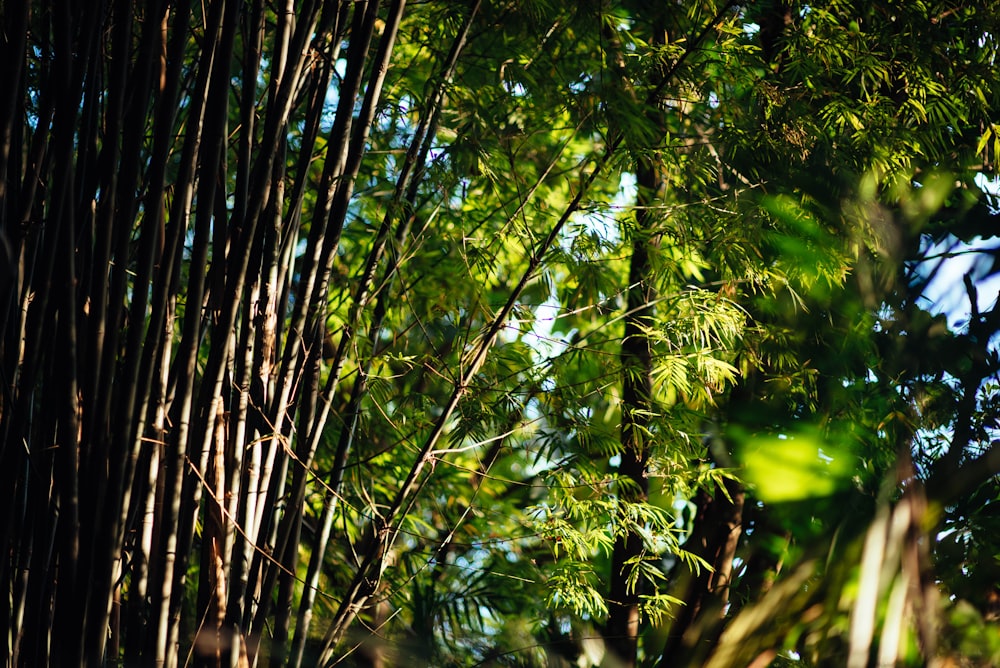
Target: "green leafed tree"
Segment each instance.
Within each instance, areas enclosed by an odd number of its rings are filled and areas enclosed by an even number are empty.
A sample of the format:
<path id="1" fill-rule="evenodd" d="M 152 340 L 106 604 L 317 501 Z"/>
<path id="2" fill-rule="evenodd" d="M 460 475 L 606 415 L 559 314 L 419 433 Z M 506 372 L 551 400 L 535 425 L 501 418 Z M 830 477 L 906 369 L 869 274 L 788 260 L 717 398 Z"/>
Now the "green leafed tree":
<path id="1" fill-rule="evenodd" d="M 1000 148 L 996 10 L 988 0 L 679 2 L 512 0 L 207 0 L 17 1 L 0 4 L 0 467 L 4 658 L 10 666 L 739 666 L 998 665 L 1000 452 L 997 159 Z"/>

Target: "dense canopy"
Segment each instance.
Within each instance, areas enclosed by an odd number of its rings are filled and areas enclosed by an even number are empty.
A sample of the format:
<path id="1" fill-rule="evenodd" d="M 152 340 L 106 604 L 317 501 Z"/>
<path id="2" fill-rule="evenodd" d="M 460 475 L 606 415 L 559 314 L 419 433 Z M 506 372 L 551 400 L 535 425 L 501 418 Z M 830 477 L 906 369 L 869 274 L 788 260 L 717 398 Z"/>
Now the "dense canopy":
<path id="1" fill-rule="evenodd" d="M 117 666 L 740 666 L 1000 666 L 1000 309 L 998 37 L 1000 18 L 992 0 L 675 0 L 267 0 L 9 0 L 0 7 L 0 470 L 4 657 L 10 666 Z"/>

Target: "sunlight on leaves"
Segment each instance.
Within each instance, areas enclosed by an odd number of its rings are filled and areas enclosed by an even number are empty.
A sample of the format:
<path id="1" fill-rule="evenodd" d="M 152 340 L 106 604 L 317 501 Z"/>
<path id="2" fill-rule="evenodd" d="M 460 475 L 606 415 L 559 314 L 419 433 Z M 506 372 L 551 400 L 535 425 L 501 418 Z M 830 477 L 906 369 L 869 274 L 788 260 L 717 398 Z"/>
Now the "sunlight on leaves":
<path id="1" fill-rule="evenodd" d="M 738 458 L 743 462 L 745 479 L 754 487 L 756 494 L 762 501 L 775 503 L 794 501 L 829 496 L 842 489 L 849 479 L 855 467 L 854 456 L 843 446 L 830 442 L 817 433 L 803 431 L 793 434 L 745 435 L 739 439 Z"/>

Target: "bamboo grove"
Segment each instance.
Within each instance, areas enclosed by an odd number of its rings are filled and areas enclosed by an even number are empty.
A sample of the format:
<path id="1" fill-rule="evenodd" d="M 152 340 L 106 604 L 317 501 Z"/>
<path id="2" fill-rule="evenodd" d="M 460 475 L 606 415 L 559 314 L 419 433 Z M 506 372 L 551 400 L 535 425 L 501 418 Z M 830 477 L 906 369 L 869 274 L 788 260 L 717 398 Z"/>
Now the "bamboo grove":
<path id="1" fill-rule="evenodd" d="M 8 0 L 0 6 L 0 527 L 4 658 L 13 666 L 496 665 L 538 666 L 988 665 L 1000 659 L 996 474 L 999 470 L 996 333 L 995 188 L 998 17 L 988 1 L 859 1 L 393 0 Z"/>

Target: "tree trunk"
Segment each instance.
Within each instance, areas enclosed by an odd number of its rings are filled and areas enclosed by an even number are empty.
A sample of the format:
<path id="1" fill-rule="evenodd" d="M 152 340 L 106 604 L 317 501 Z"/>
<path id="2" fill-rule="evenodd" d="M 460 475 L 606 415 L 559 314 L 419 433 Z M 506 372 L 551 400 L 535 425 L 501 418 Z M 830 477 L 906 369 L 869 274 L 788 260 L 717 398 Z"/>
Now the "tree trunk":
<path id="1" fill-rule="evenodd" d="M 622 503 L 641 503 L 646 501 L 648 492 L 647 463 L 649 456 L 649 427 L 653 413 L 651 344 L 646 331 L 651 325 L 653 293 L 651 278 L 650 254 L 655 248 L 650 212 L 662 191 L 664 181 L 662 173 L 652 165 L 643 163 L 638 171 L 639 209 L 630 265 L 624 339 L 622 345 L 623 385 L 622 402 L 621 459 L 618 472 L 623 481 L 618 492 Z M 606 639 L 623 666 L 636 665 L 639 628 L 639 602 L 641 592 L 637 586 L 629 586 L 629 575 L 643 551 L 643 538 L 634 531 L 617 538 L 613 550 Z"/>
<path id="2" fill-rule="evenodd" d="M 711 566 L 711 570 L 703 568 L 696 573 L 686 572 L 687 584 L 683 598 L 684 604 L 671 624 L 667 641 L 659 665 L 663 668 L 702 665 L 717 640 L 730 595 L 733 561 L 742 531 L 744 492 L 740 484 L 728 479 L 722 487 L 716 486 L 712 494 L 702 489 L 697 498 L 698 510 L 694 520 L 694 529 L 683 547 L 703 559 Z"/>
<path id="3" fill-rule="evenodd" d="M 654 310 L 653 266 L 651 261 L 658 245 L 656 205 L 662 202 L 667 183 L 664 165 L 653 155 L 657 146 L 634 146 L 626 130 L 625 141 L 638 157 L 636 166 L 637 196 L 636 224 L 633 232 L 621 353 L 623 380 L 621 418 L 621 451 L 619 496 L 621 503 L 645 503 L 648 497 L 647 463 L 650 455 L 650 428 L 656 409 L 653 402 L 652 361 L 652 346 L 648 331 L 653 326 Z M 624 667 L 633 668 L 637 661 L 640 617 L 639 604 L 642 592 L 637 580 L 630 584 L 630 572 L 639 567 L 637 562 L 644 550 L 643 538 L 636 532 L 631 531 L 616 538 L 612 554 L 606 638 L 613 652 Z M 627 97 L 636 100 L 636 94 L 625 72 L 624 54 L 614 32 L 611 41 L 615 67 Z M 666 38 L 659 13 L 652 30 L 655 44 L 665 44 Z M 656 126 L 655 143 L 660 143 L 666 132 L 661 119 L 652 118 L 651 122 Z"/>

